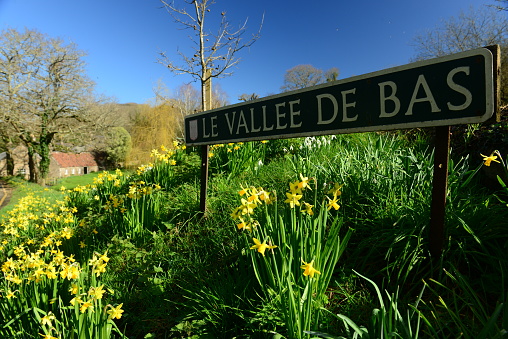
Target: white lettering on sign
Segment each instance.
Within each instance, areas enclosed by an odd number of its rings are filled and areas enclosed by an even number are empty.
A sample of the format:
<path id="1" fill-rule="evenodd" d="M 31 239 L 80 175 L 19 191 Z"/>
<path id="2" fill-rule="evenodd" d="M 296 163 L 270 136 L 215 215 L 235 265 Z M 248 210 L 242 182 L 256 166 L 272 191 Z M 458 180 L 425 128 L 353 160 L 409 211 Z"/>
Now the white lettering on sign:
<path id="1" fill-rule="evenodd" d="M 263 131 L 269 131 L 273 130 L 274 125 L 271 125 L 269 128 L 266 124 L 266 106 L 262 106 L 263 108 Z"/>
<path id="2" fill-rule="evenodd" d="M 297 124 L 295 122 L 295 116 L 299 116 L 300 115 L 300 111 L 295 111 L 294 109 L 294 105 L 300 104 L 300 99 L 297 100 L 289 102 L 290 110 L 290 128 L 297 128 L 301 126 L 302 122 L 301 122 Z"/>
<path id="3" fill-rule="evenodd" d="M 401 102 L 397 96 L 397 84 L 392 81 L 386 81 L 378 84 L 379 88 L 380 108 L 379 118 L 388 118 L 396 116 L 399 112 L 401 108 Z M 405 115 L 413 115 L 413 108 L 416 103 L 426 102 L 430 104 L 431 112 L 435 113 L 441 111 L 427 82 L 423 74 L 419 75 L 406 111 Z M 456 111 L 467 109 L 471 104 L 473 100 L 471 92 L 466 88 L 456 83 L 453 78 L 458 73 L 464 73 L 468 76 L 470 73 L 470 67 L 457 67 L 450 71 L 447 76 L 447 84 L 450 89 L 463 95 L 464 97 L 464 102 L 459 105 L 455 105 L 450 102 L 446 103 L 449 110 Z M 391 102 L 393 107 L 392 111 L 387 111 L 387 103 Z M 424 96 L 417 97 L 421 90 L 423 90 Z"/>
<path id="4" fill-rule="evenodd" d="M 350 107 L 355 107 L 356 105 L 356 100 L 355 102 L 347 103 L 346 96 L 349 94 L 355 94 L 356 92 L 356 88 L 352 88 L 354 89 L 343 91 L 341 92 L 343 104 L 343 117 L 342 121 L 346 122 L 357 121 L 358 115 L 353 116 L 355 117 L 348 117 L 347 112 L 347 108 Z"/>
<path id="5" fill-rule="evenodd" d="M 287 124 L 282 125 L 281 122 L 281 118 L 285 118 L 286 113 L 282 113 L 280 110 L 281 107 L 285 107 L 285 102 L 283 102 L 275 105 L 276 115 L 276 121 L 277 125 L 276 129 L 282 129 L 286 128 Z"/>
<path id="6" fill-rule="evenodd" d="M 249 131 L 246 120 L 242 109 L 239 116 L 238 123 L 236 133 L 236 134 L 240 134 L 240 129 L 242 126 L 245 130 L 245 133 L 249 133 Z"/>
<path id="7" fill-rule="evenodd" d="M 255 121 L 254 116 L 254 108 L 250 108 L 251 117 L 250 121 L 251 119 L 251 132 L 253 132 L 253 133 L 261 131 L 261 127 L 257 128 L 254 127 L 255 124 L 254 119 Z"/>
<path id="8" fill-rule="evenodd" d="M 332 123 L 335 119 L 337 115 L 338 111 L 338 105 L 337 101 L 333 95 L 329 94 L 321 94 L 316 96 L 318 107 L 318 120 L 317 124 L 319 125 Z M 333 113 L 332 117 L 327 120 L 323 120 L 322 101 L 325 98 L 331 100 L 331 101 L 333 105 Z"/>
<path id="9" fill-rule="evenodd" d="M 411 115 L 413 114 L 412 110 L 415 103 L 420 102 L 429 102 L 431 105 L 431 112 L 438 112 L 442 111 L 438 108 L 429 86 L 423 74 L 419 75 L 419 76 L 409 104 L 408 110 L 406 111 L 405 115 Z M 421 98 L 417 98 L 420 87 L 423 88 L 426 96 Z"/>
<path id="10" fill-rule="evenodd" d="M 229 130 L 230 135 L 234 134 L 233 133 L 234 122 L 236 113 L 236 111 L 232 112 L 233 116 L 230 122 L 230 113 L 226 113 L 226 118 Z"/>
<path id="11" fill-rule="evenodd" d="M 454 105 L 449 102 L 447 104 L 448 108 L 454 111 L 466 109 L 472 102 L 472 95 L 470 91 L 464 87 L 457 84 L 453 81 L 453 76 L 458 73 L 462 72 L 469 76 L 470 71 L 470 67 L 458 67 L 449 72 L 447 79 L 447 85 L 453 90 L 464 95 L 465 99 L 464 103 L 461 105 Z"/>
<path id="12" fill-rule="evenodd" d="M 379 118 L 387 118 L 395 116 L 399 112 L 400 108 L 400 100 L 396 97 L 397 85 L 392 81 L 387 81 L 378 84 L 380 88 L 380 113 Z M 394 103 L 394 110 L 391 112 L 386 112 L 386 102 L 388 99 Z M 391 88 L 391 94 L 387 97 L 385 93 L 385 87 L 388 86 Z"/>

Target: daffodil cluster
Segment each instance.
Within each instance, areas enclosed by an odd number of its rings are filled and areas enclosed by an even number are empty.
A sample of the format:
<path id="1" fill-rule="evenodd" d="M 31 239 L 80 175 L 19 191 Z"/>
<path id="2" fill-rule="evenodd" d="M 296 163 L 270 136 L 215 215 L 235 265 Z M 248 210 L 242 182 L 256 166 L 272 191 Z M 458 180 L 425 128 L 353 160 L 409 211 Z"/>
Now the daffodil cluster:
<path id="1" fill-rule="evenodd" d="M 112 182 L 114 187 L 119 187 L 121 184 L 121 178 L 123 177 L 123 173 L 120 169 L 116 169 L 114 174 L 107 171 L 102 171 L 104 172 L 99 173 L 97 177 L 93 179 L 93 183 L 96 185 L 102 185 L 106 183 Z M 91 186 L 85 186 L 88 188 Z M 93 185 L 92 188 L 94 187 Z"/>
<path id="2" fill-rule="evenodd" d="M 242 188 L 238 193 L 241 197 L 241 205 L 234 209 L 234 210 L 231 214 L 232 218 L 238 221 L 237 228 L 240 230 L 251 230 L 259 224 L 254 218 L 255 209 L 263 204 L 270 204 L 275 200 L 274 195 L 266 191 L 261 187 L 257 188 L 252 186 L 248 188 Z"/>
<path id="3" fill-rule="evenodd" d="M 163 145 L 161 145 L 159 149 L 153 149 L 150 154 L 150 157 L 155 159 L 156 164 L 158 162 L 166 164 L 173 165 L 173 166 L 177 164 L 177 160 L 175 158 L 176 155 L 179 155 L 179 152 L 185 150 L 186 146 L 178 141 L 176 139 L 173 143 L 173 149 L 170 149 Z"/>
<path id="4" fill-rule="evenodd" d="M 258 231 L 261 227 L 260 223 L 255 219 L 256 209 L 264 204 L 270 204 L 275 201 L 275 195 L 266 191 L 261 187 L 251 186 L 247 188 L 243 188 L 238 192 L 241 202 L 240 206 L 236 207 L 231 214 L 232 218 L 237 221 L 237 228 L 240 230 L 247 230 L 251 232 L 255 232 L 252 240 L 254 244 L 249 247 L 255 250 L 264 256 L 267 249 L 273 250 L 278 247 L 272 243 L 269 233 L 273 231 Z M 292 211 L 299 207 L 301 214 L 309 216 L 314 216 L 314 205 L 303 200 L 305 190 L 312 190 L 311 185 L 314 179 L 300 174 L 300 180 L 289 183 L 289 190 L 285 194 L 286 199 L 284 201 Z M 322 205 L 326 208 L 325 212 L 333 209 L 337 211 L 340 207 L 338 203 L 342 186 L 335 182 L 332 187 L 326 191 L 326 199 Z M 321 272 L 315 268 L 314 258 L 309 263 L 301 259 L 302 263 L 303 275 L 312 278 L 317 274 L 321 274 Z M 291 215 L 296 216 L 293 212 Z M 294 231 L 299 232 L 296 228 Z M 295 223 L 290 222 L 291 225 Z M 291 232 L 291 230 L 286 231 Z"/>
<path id="5" fill-rule="evenodd" d="M 304 176 L 300 174 L 301 181 L 289 182 L 289 190 L 286 194 L 286 199 L 284 202 L 289 204 L 290 208 L 294 208 L 300 205 L 302 213 L 306 213 L 312 216 L 314 213 L 312 209 L 315 206 L 301 200 L 303 196 L 303 191 L 306 189 L 311 189 L 309 185 L 309 178 Z"/>
<path id="6" fill-rule="evenodd" d="M 126 196 L 131 199 L 137 199 L 143 196 L 152 194 L 153 193 L 161 189 L 161 186 L 157 184 L 148 184 L 144 181 L 141 180 L 136 182 L 132 182 L 129 186 L 129 190 Z"/>
<path id="7" fill-rule="evenodd" d="M 38 237 L 46 233 L 59 228 L 73 225 L 76 221 L 74 215 L 77 211 L 76 208 L 66 206 L 66 202 L 59 200 L 54 203 L 45 198 L 36 196 L 30 192 L 28 195 L 20 199 L 13 209 L 7 212 L 7 216 L 0 222 L 0 251 L 4 250 L 8 244 L 10 247 L 19 242 L 21 238 L 25 237 L 37 231 Z"/>

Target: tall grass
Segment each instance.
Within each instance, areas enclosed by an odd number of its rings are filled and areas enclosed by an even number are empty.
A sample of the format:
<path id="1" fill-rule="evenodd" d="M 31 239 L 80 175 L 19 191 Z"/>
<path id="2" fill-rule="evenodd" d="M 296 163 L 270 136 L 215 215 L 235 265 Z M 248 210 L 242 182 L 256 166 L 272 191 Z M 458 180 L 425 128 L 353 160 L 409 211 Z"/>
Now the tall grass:
<path id="1" fill-rule="evenodd" d="M 131 337 L 265 337 L 277 333 L 290 339 L 326 333 L 340 337 L 375 337 L 390 335 L 409 337 L 502 337 L 506 332 L 507 273 L 508 210 L 502 196 L 480 186 L 478 167 L 471 167 L 469 158 L 450 160 L 445 245 L 441 258 L 431 258 L 428 249 L 428 228 L 433 156 L 432 148 L 413 147 L 393 134 L 370 133 L 330 137 L 306 138 L 246 144 L 234 151 L 234 145 L 225 145 L 212 155 L 207 217 L 199 218 L 199 155 L 177 143 L 171 148 L 160 148 L 151 154 L 153 161 L 127 174 L 121 171 L 98 173 L 93 182 L 59 191 L 20 187 L 20 199 L 2 212 L 0 237 L 2 272 L 0 287 L 1 333 L 7 337 L 20 337 L 22 328 L 30 337 Z M 256 205 L 257 215 L 241 214 L 243 220 L 232 220 L 231 212 L 242 200 L 261 199 L 262 186 L 277 195 L 273 205 Z M 21 269 L 38 253 L 44 263 L 40 286 L 28 279 L 37 267 Z M 76 283 L 81 300 L 72 304 L 71 285 Z M 68 265 L 79 267 L 79 276 L 68 277 Z M 242 187 L 250 192 L 247 196 L 237 196 Z M 312 190 L 296 190 L 312 182 Z M 54 195 L 54 200 L 41 197 L 41 193 Z M 123 313 L 113 313 L 122 304 Z M 239 231 L 238 225 L 252 229 Z"/>

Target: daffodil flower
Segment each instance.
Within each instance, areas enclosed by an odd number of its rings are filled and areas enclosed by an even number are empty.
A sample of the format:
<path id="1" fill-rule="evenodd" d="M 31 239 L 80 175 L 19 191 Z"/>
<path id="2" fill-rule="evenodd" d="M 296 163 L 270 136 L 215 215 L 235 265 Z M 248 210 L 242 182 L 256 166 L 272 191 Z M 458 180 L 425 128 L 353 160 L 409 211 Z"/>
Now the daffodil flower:
<path id="1" fill-rule="evenodd" d="M 494 151 L 490 156 L 486 156 L 482 154 L 479 154 L 483 157 L 484 165 L 486 166 L 490 166 L 492 161 L 499 163 L 501 162 L 495 159 L 499 158 L 495 155 L 494 156 Z"/>
<path id="2" fill-rule="evenodd" d="M 314 213 L 312 209 L 315 206 L 313 205 L 312 205 L 306 202 L 302 203 L 304 204 L 304 209 L 301 210 L 302 213 L 306 213 L 312 216 L 313 214 L 314 216 Z"/>
<path id="3" fill-rule="evenodd" d="M 114 307 L 110 305 L 109 304 L 110 308 L 107 312 L 108 315 L 109 313 L 109 319 L 120 319 L 124 310 L 121 309 L 123 303 L 115 307 Z"/>
<path id="4" fill-rule="evenodd" d="M 241 229 L 250 230 L 251 228 L 251 224 L 248 222 L 246 222 L 241 218 L 238 219 L 241 221 L 238 225 L 237 223 L 237 227 L 240 231 Z"/>
<path id="5" fill-rule="evenodd" d="M 302 190 L 300 186 L 299 187 L 300 182 L 296 181 L 297 182 L 289 183 L 290 188 L 290 192 L 294 194 L 298 194 L 300 195 L 302 194 Z"/>
<path id="6" fill-rule="evenodd" d="M 327 205 L 327 209 L 330 210 L 331 208 L 335 208 L 333 209 L 337 210 L 341 207 L 340 206 L 337 202 L 339 201 L 337 199 L 334 195 L 334 199 L 329 199 L 331 198 L 327 197 L 329 201 Z"/>
<path id="7" fill-rule="evenodd" d="M 301 269 L 304 269 L 303 275 L 306 276 L 310 276 L 312 279 L 314 276 L 314 274 L 321 274 L 321 272 L 317 270 L 313 267 L 314 260 L 313 259 L 310 263 L 306 263 L 306 262 L 302 260 L 302 263 L 305 264 L 301 266 Z"/>
<path id="8" fill-rule="evenodd" d="M 309 185 L 309 178 L 307 177 L 305 177 L 300 173 L 301 182 L 298 183 L 298 188 L 302 189 L 307 188 L 311 189 L 311 187 Z"/>
<path id="9" fill-rule="evenodd" d="M 264 253 L 266 249 L 273 249 L 277 247 L 278 246 L 272 245 L 267 245 L 265 240 L 262 244 L 258 239 L 254 238 L 253 239 L 255 245 L 251 246 L 250 249 L 255 249 L 264 256 L 266 255 Z"/>
<path id="10" fill-rule="evenodd" d="M 302 197 L 302 195 L 295 192 L 287 192 L 286 194 L 287 198 L 284 202 L 289 204 L 291 208 L 294 208 L 296 206 L 300 206 L 300 202 L 299 201 Z"/>
<path id="11" fill-rule="evenodd" d="M 43 326 L 47 326 L 51 327 L 51 321 L 57 319 L 51 311 L 41 319 L 41 322 Z"/>
<path id="12" fill-rule="evenodd" d="M 95 287 L 91 287 L 89 291 L 88 290 L 88 295 L 93 297 L 95 299 L 102 299 L 103 296 L 105 292 L 104 287 L 104 285 L 100 285 L 102 286 Z"/>
<path id="13" fill-rule="evenodd" d="M 335 198 L 341 195 L 343 193 L 339 190 L 341 189 L 343 185 L 339 185 L 338 183 L 334 183 L 334 187 L 330 189 L 327 193 L 329 194 L 333 194 L 333 195 Z"/>

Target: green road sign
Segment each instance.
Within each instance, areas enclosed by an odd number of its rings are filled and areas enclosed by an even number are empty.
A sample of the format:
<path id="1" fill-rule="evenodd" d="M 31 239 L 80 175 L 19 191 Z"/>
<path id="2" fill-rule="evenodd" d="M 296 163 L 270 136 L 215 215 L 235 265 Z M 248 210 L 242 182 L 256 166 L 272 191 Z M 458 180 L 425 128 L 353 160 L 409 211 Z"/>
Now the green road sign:
<path id="1" fill-rule="evenodd" d="M 347 133 L 475 123 L 486 121 L 494 112 L 494 94 L 493 55 L 488 49 L 483 48 L 410 64 L 355 77 L 220 108 L 187 116 L 185 120 L 186 145 L 208 145 L 220 143 Z"/>

